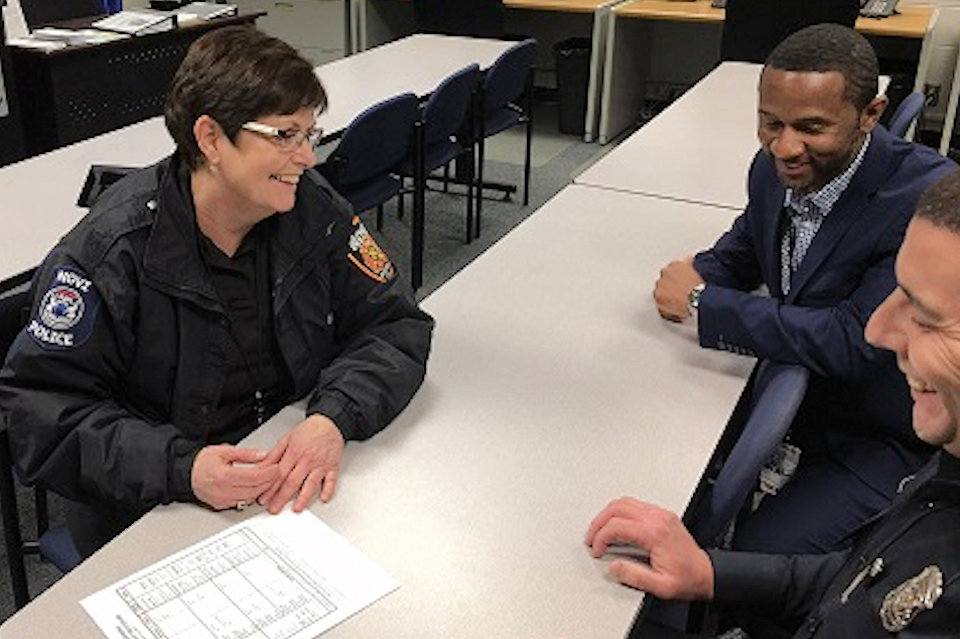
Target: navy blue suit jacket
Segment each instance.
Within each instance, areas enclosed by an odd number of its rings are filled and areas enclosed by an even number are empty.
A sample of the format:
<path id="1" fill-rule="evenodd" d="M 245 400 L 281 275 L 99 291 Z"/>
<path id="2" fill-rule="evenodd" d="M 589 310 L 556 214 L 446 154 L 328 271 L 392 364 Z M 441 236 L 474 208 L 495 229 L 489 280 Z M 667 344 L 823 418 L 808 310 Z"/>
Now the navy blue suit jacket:
<path id="1" fill-rule="evenodd" d="M 748 184 L 749 204 L 713 248 L 696 256 L 695 267 L 708 284 L 700 300 L 698 317 L 700 344 L 777 361 L 802 364 L 812 371 L 810 386 L 793 428 L 793 439 L 805 449 L 813 448 L 832 455 L 869 484 L 891 496 L 902 475 L 915 471 L 932 451 L 918 441 L 911 427 L 909 391 L 891 353 L 868 346 L 863 334 L 868 317 L 895 287 L 894 261 L 921 191 L 957 166 L 926 147 L 906 142 L 877 126 L 859 169 L 823 224 L 792 279 L 789 294 L 782 294 L 779 226 L 785 192 L 769 153 L 759 152 L 751 165 Z M 754 293 L 761 286 L 768 288 L 769 296 Z"/>

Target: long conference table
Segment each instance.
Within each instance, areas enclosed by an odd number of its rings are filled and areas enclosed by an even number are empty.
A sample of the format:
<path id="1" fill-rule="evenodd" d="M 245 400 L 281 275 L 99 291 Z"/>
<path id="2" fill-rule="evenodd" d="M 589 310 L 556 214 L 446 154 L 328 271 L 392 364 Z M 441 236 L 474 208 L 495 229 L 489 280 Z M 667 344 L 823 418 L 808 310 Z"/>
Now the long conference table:
<path id="1" fill-rule="evenodd" d="M 747 202 L 746 182 L 749 166 L 759 147 L 757 136 L 757 112 L 758 86 L 762 65 L 742 62 L 723 62 L 658 115 L 577 177 L 574 183 L 689 202 L 727 209 L 742 210 Z M 879 76 L 880 92 L 886 91 L 890 81 L 889 76 Z"/>
<path id="2" fill-rule="evenodd" d="M 0 168 L 0 191 L 6 240 L 0 255 L 0 291 L 23 280 L 45 255 L 85 212 L 75 204 L 88 170 L 93 163 L 137 167 L 152 164 L 173 151 L 174 145 L 165 128 L 162 117 L 158 117 Z M 471 63 L 478 63 L 484 69 L 513 43 L 504 41 L 419 34 L 319 67 L 315 71 L 328 92 L 329 106 L 316 122 L 330 135 L 342 131 L 356 115 L 380 100 L 407 91 L 427 95 L 448 75 Z M 422 245 L 413 248 L 413 260 L 419 269 L 422 264 Z M 423 219 L 413 221 L 422 231 Z"/>
<path id="3" fill-rule="evenodd" d="M 759 147 L 756 135 L 757 91 L 761 65 L 725 61 L 662 112 L 576 178 L 578 184 L 692 202 L 727 209 L 741 210 L 747 204 L 746 181 L 749 164 Z"/>
<path id="4" fill-rule="evenodd" d="M 395 422 L 372 440 L 347 445 L 337 496 L 328 504 L 313 504 L 311 510 L 399 581 L 401 588 L 323 635 L 332 638 L 445 638 L 538 637 L 607 638 L 625 635 L 641 596 L 606 577 L 607 561 L 592 559 L 582 540 L 588 522 L 610 499 L 630 494 L 682 512 L 734 406 L 752 360 L 699 348 L 693 327 L 665 322 L 657 314 L 649 292 L 661 266 L 672 258 L 708 244 L 728 226 L 735 212 L 720 215 L 694 204 L 576 185 L 565 189 L 426 300 L 423 307 L 438 320 L 426 384 Z M 0 626 L 2 639 L 68 636 L 79 639 L 101 636 L 78 602 L 87 595 L 260 511 L 214 513 L 196 505 L 176 504 L 155 509 Z M 287 407 L 247 440 L 247 445 L 268 446 L 303 417 L 299 408 Z"/>

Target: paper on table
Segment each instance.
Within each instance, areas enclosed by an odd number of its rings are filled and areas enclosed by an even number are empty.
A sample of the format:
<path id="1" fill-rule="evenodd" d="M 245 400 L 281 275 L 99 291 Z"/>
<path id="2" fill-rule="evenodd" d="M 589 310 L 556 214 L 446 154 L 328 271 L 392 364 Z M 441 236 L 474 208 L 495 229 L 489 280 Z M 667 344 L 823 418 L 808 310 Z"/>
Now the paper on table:
<path id="1" fill-rule="evenodd" d="M 81 605 L 110 639 L 204 639 L 224 636 L 279 639 L 311 639 L 399 587 L 395 580 L 310 512 L 295 514 L 288 510 L 276 515 L 260 514 L 167 558 L 82 600 Z"/>

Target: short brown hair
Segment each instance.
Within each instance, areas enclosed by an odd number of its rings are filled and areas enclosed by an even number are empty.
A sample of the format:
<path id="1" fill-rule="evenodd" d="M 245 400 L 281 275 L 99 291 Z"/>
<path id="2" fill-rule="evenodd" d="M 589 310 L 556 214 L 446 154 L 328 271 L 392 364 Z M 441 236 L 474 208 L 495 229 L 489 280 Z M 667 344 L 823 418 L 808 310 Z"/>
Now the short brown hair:
<path id="1" fill-rule="evenodd" d="M 266 115 L 291 114 L 305 107 L 323 109 L 326 105 L 326 95 L 309 62 L 303 58 L 289 44 L 265 34 L 248 25 L 222 27 L 207 33 L 193 43 L 174 77 L 165 105 L 165 123 L 189 169 L 195 169 L 203 163 L 203 156 L 194 137 L 193 126 L 199 116 L 207 115 L 216 121 L 232 142 L 244 123 Z"/>

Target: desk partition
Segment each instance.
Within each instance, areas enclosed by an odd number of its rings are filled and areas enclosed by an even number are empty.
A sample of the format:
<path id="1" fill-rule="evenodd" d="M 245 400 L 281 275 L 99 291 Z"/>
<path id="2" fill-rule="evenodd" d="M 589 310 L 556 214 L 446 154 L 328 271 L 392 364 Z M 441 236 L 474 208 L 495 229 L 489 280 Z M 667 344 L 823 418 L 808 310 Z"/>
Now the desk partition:
<path id="1" fill-rule="evenodd" d="M 593 560 L 582 540 L 589 521 L 610 499 L 631 494 L 682 512 L 734 406 L 753 360 L 698 347 L 693 327 L 666 322 L 657 315 L 650 293 L 659 269 L 671 258 L 710 244 L 733 219 L 695 205 L 571 185 L 424 301 L 438 322 L 425 385 L 397 421 L 370 441 L 347 444 L 336 497 L 328 505 L 314 504 L 311 510 L 399 581 L 400 589 L 324 634 L 324 638 L 475 639 L 530 637 L 604 638 L 624 636 L 642 595 L 606 578 L 607 560 Z M 158 507 L 0 627 L 0 639 L 69 636 L 74 639 L 100 636 L 77 602 L 82 597 L 261 510 L 215 513 L 189 503 Z M 267 446 L 303 416 L 296 408 L 287 408 L 247 440 L 250 445 Z"/>
<path id="2" fill-rule="evenodd" d="M 669 0 L 634 0 L 614 7 L 609 21 L 600 109 L 599 140 L 603 144 L 611 141 L 634 121 L 643 99 L 644 79 L 649 80 L 651 61 L 657 53 L 652 46 L 651 25 L 657 21 L 685 23 L 699 35 L 712 33 L 719 45 L 719 32 L 724 16 L 724 10 L 711 7 L 710 0 L 695 0 L 687 2 L 676 2 Z M 914 90 L 923 91 L 932 50 L 932 32 L 939 14 L 935 7 L 900 6 L 899 13 L 885 19 L 859 18 L 855 25 L 857 30 L 869 37 L 882 58 L 896 48 L 906 48 L 910 66 L 916 67 Z M 716 25 L 705 32 L 703 25 Z M 952 128 L 952 121 L 944 128 Z"/>

